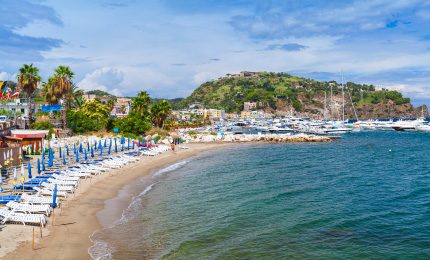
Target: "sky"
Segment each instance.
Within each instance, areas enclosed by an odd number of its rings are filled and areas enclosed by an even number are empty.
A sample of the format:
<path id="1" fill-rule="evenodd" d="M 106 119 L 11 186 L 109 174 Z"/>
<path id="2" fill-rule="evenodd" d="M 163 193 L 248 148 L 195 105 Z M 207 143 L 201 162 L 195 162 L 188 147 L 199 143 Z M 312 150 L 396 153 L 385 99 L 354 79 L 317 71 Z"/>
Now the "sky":
<path id="1" fill-rule="evenodd" d="M 162 98 L 186 97 L 203 82 L 231 73 L 243 71 L 265 71 L 284 72 L 321 80 L 341 80 L 341 75 L 348 81 L 371 84 L 381 87 L 400 90 L 406 96 L 410 96 L 415 104 L 430 103 L 430 2 L 411 0 L 359 0 L 355 1 L 341 0 L 326 1 L 316 0 L 202 0 L 45 0 L 0 0 L 0 80 L 15 80 L 18 69 L 23 63 L 32 63 L 39 68 L 41 75 L 45 81 L 58 65 L 68 65 L 75 73 L 74 81 L 84 90 L 99 89 L 121 96 L 131 96 L 142 90 L 148 91 L 153 97 Z"/>

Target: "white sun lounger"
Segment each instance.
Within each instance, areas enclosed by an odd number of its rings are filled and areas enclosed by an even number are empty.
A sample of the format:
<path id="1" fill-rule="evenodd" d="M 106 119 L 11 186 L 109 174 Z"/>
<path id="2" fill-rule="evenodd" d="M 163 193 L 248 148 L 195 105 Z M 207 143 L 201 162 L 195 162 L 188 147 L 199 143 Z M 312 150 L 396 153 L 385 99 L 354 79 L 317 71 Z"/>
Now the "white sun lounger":
<path id="1" fill-rule="evenodd" d="M 11 201 L 6 204 L 7 207 L 15 212 L 38 214 L 43 214 L 47 216 L 49 216 L 51 212 L 51 207 L 48 205 L 34 205 L 22 203 L 14 202 L 15 201 Z"/>
<path id="2" fill-rule="evenodd" d="M 35 194 L 39 195 L 46 196 L 53 196 L 53 190 L 51 189 L 43 188 L 43 189 L 38 187 L 34 187 L 34 191 L 35 190 L 38 192 Z M 62 197 L 66 198 L 68 196 L 67 192 L 63 191 L 58 191 L 57 189 L 57 195 L 58 197 Z"/>
<path id="3" fill-rule="evenodd" d="M 57 191 L 63 191 L 73 193 L 75 190 L 76 189 L 72 186 L 66 186 L 57 184 Z M 44 182 L 43 184 L 42 182 L 42 186 L 50 190 L 54 190 L 55 184 L 51 183 L 48 183 Z"/>
<path id="4" fill-rule="evenodd" d="M 30 204 L 39 205 L 51 205 L 52 203 L 52 197 L 44 196 L 28 195 L 30 194 L 23 193 L 21 196 L 21 200 L 26 203 Z M 57 197 L 56 199 L 56 203 L 59 207 L 60 203 L 60 198 Z"/>
<path id="5" fill-rule="evenodd" d="M 34 214 L 16 213 L 3 208 L 4 209 L 0 208 L 0 214 L 1 222 L 2 224 L 11 223 L 21 223 L 24 225 L 28 224 L 37 225 L 42 225 L 43 228 L 47 221 L 46 216 L 39 214 Z"/>

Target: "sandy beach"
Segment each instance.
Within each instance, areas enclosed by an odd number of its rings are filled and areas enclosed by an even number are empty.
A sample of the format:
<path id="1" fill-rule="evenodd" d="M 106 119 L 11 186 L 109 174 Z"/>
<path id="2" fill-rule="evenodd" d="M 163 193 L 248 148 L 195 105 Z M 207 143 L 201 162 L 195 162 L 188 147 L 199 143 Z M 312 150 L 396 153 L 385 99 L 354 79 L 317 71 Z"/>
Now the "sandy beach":
<path id="1" fill-rule="evenodd" d="M 231 145 L 231 143 L 213 143 L 199 144 L 195 143 L 186 145 L 190 149 L 181 149 L 175 152 L 170 151 L 155 157 L 144 157 L 139 162 L 128 165 L 120 169 L 85 180 L 74 196 L 67 199 L 61 209 L 55 209 L 54 225 L 52 225 L 52 215 L 47 228 L 43 228 L 43 239 L 39 238 L 39 227 L 35 227 L 35 235 L 36 239 L 35 250 L 33 250 L 31 240 L 33 226 L 7 225 L 0 233 L 0 259 L 91 259 L 87 249 L 93 245 L 90 238 L 94 231 L 98 230 L 120 218 L 124 209 L 128 206 L 132 198 L 131 194 L 120 193 L 122 188 L 131 184 L 140 177 L 147 175 L 162 167 L 195 155 L 201 152 Z M 101 211 L 104 218 L 98 218 Z"/>

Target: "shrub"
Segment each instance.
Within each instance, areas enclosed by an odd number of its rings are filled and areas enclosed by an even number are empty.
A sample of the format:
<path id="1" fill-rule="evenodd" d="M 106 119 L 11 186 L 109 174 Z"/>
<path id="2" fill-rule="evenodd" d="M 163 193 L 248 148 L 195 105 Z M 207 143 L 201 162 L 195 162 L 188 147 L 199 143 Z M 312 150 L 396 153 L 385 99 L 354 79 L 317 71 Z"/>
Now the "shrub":
<path id="1" fill-rule="evenodd" d="M 52 136 L 54 125 L 48 120 L 41 120 L 34 123 L 33 123 L 31 127 L 34 129 L 41 130 L 49 130 L 48 138 L 49 140 Z"/>
<path id="2" fill-rule="evenodd" d="M 301 102 L 299 100 L 295 99 L 296 100 L 293 100 L 292 104 L 294 109 L 299 112 L 300 111 L 302 110 L 303 106 Z"/>

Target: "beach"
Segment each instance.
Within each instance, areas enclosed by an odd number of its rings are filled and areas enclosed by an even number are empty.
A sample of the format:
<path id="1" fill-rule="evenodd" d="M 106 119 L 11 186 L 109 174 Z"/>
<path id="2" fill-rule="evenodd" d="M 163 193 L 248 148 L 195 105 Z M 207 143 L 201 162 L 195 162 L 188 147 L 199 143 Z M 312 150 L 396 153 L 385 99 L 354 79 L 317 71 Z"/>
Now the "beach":
<path id="1" fill-rule="evenodd" d="M 56 209 L 54 215 L 54 225 L 52 225 L 52 215 L 48 227 L 43 229 L 43 238 L 36 239 L 35 250 L 32 249 L 32 226 L 8 225 L 0 232 L 1 245 L 0 258 L 5 259 L 91 259 L 87 249 L 93 245 L 90 236 L 96 231 L 120 219 L 123 211 L 129 204 L 133 195 L 120 193 L 124 186 L 132 184 L 140 177 L 151 174 L 155 170 L 205 151 L 223 147 L 230 143 L 213 143 L 197 144 L 185 144 L 190 149 L 180 149 L 174 152 L 170 151 L 154 157 L 143 157 L 140 161 L 95 177 L 85 180 L 75 194 L 66 200 L 61 209 Z M 35 227 L 35 237 L 39 238 L 39 227 Z M 100 212 L 104 213 L 102 218 L 97 217 Z"/>

